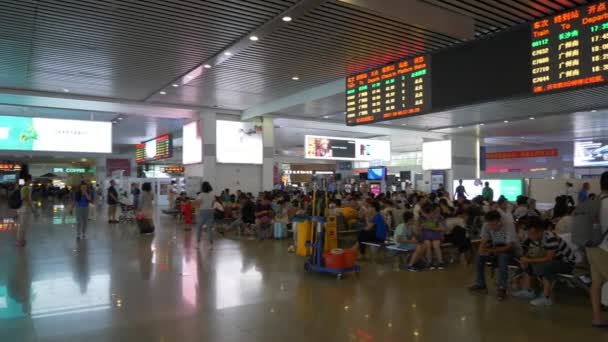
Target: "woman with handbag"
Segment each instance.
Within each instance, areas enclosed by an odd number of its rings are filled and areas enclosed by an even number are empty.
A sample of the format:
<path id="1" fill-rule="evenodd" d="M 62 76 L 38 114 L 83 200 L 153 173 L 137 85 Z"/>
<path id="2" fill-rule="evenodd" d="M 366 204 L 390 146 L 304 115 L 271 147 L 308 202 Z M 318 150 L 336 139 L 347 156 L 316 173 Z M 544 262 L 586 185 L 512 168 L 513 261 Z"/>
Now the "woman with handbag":
<path id="1" fill-rule="evenodd" d="M 141 235 L 142 234 L 150 234 L 154 232 L 155 228 L 153 219 L 154 209 L 153 200 L 154 202 L 154 196 L 152 192 L 152 188 L 151 183 L 147 182 L 142 184 L 142 192 L 140 196 L 138 222 Z"/>

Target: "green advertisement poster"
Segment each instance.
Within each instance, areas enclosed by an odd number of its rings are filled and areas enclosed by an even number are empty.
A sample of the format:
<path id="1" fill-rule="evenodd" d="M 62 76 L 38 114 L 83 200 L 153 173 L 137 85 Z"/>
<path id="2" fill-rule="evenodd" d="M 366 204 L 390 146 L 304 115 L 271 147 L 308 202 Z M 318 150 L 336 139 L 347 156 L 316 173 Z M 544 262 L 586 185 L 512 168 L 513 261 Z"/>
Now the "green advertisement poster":
<path id="1" fill-rule="evenodd" d="M 515 201 L 517 197 L 523 193 L 522 184 L 523 184 L 522 180 L 500 180 L 500 194 L 504 196 L 510 201 Z"/>
<path id="2" fill-rule="evenodd" d="M 33 150 L 34 141 L 39 137 L 33 126 L 33 118 L 27 117 L 0 116 L 0 150 L 25 150 L 29 151 Z"/>

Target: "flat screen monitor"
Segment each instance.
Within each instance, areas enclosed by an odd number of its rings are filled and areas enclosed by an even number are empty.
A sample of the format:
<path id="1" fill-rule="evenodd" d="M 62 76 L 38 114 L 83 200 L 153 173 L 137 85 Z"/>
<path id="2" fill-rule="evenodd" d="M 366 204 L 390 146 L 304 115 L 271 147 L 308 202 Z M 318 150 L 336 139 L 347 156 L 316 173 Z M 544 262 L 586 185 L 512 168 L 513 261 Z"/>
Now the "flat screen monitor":
<path id="1" fill-rule="evenodd" d="M 367 180 L 368 178 L 368 173 L 366 172 L 362 173 L 359 174 L 359 179 L 362 180 Z"/>
<path id="2" fill-rule="evenodd" d="M 574 167 L 604 167 L 608 166 L 608 139 L 593 139 L 595 140 L 579 141 L 574 142 Z"/>
<path id="3" fill-rule="evenodd" d="M 369 168 L 368 171 L 368 180 L 383 180 L 386 176 L 386 168 Z"/>
<path id="4" fill-rule="evenodd" d="M 472 199 L 478 196 L 481 196 L 486 182 L 488 182 L 493 191 L 494 196 L 493 200 L 496 201 L 502 195 L 510 201 L 515 201 L 518 196 L 522 195 L 524 191 L 522 179 L 505 179 L 483 180 L 476 179 L 478 180 L 463 180 L 463 185 L 465 189 L 467 198 Z M 453 192 L 459 185 L 459 180 L 453 180 Z"/>

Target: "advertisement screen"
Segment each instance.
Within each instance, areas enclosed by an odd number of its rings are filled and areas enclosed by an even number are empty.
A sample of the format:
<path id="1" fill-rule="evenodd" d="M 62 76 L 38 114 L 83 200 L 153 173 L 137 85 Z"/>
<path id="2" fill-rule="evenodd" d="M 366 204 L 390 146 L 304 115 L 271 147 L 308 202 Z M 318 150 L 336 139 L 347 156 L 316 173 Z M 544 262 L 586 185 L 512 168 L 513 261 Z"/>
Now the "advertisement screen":
<path id="1" fill-rule="evenodd" d="M 112 153 L 112 124 L 108 122 L 69 120 L 7 116 L 0 116 L 0 150 L 42 151 L 67 152 L 106 153 Z"/>
<path id="2" fill-rule="evenodd" d="M 202 162 L 202 140 L 200 126 L 198 120 L 187 124 L 183 126 L 183 158 L 183 164 L 196 164 Z"/>
<path id="3" fill-rule="evenodd" d="M 422 148 L 423 158 L 422 162 L 423 166 L 423 170 L 442 170 L 451 169 L 452 165 L 452 151 L 451 140 L 443 140 L 445 141 L 424 142 Z"/>
<path id="4" fill-rule="evenodd" d="M 383 180 L 386 176 L 386 168 L 372 168 L 368 169 L 368 180 Z"/>
<path id="5" fill-rule="evenodd" d="M 598 140 L 580 141 L 574 142 L 574 167 L 604 167 L 608 166 L 608 139 L 596 139 Z"/>
<path id="6" fill-rule="evenodd" d="M 247 164 L 263 164 L 263 132 L 261 124 L 233 121 L 217 121 L 217 162 L 222 163 Z"/>
<path id="7" fill-rule="evenodd" d="M 333 137 L 313 136 L 306 135 L 305 140 L 305 158 L 310 159 L 343 160 L 368 161 L 390 161 L 391 156 L 390 151 L 390 141 L 364 139 L 342 138 Z"/>
<path id="8" fill-rule="evenodd" d="M 472 199 L 480 195 L 481 197 L 485 182 L 489 182 L 489 186 L 493 189 L 494 196 L 493 200 L 496 201 L 501 195 L 505 197 L 510 201 L 515 201 L 518 196 L 523 194 L 523 183 L 521 179 L 503 179 L 499 180 L 493 179 L 495 180 L 463 180 L 463 185 L 465 188 L 467 198 Z M 454 191 L 459 184 L 457 179 L 453 183 L 453 189 Z"/>
<path id="9" fill-rule="evenodd" d="M 145 162 L 171 158 L 173 154 L 172 137 L 168 134 L 147 141 L 140 144 L 136 145 L 136 162 L 139 163 L 145 163 Z"/>

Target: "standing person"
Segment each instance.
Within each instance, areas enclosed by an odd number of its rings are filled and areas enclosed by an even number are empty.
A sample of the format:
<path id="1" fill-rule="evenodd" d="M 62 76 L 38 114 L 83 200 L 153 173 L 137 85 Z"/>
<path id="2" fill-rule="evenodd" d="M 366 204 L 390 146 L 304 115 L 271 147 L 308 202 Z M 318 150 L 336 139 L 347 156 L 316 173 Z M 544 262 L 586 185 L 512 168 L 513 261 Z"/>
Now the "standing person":
<path id="1" fill-rule="evenodd" d="M 464 186 L 463 185 L 463 180 L 459 180 L 459 185 L 456 187 L 455 192 L 455 199 L 466 199 L 466 198 L 468 195 Z"/>
<path id="2" fill-rule="evenodd" d="M 97 195 L 95 189 L 92 185 L 88 185 L 88 192 L 91 198 L 91 200 L 89 204 L 89 215 L 88 219 L 91 220 L 96 220 L 97 210 L 95 203 L 98 200 Z"/>
<path id="3" fill-rule="evenodd" d="M 131 194 L 133 198 L 133 206 L 136 211 L 140 208 L 140 201 L 141 191 L 137 183 L 132 183 L 131 186 Z"/>
<path id="4" fill-rule="evenodd" d="M 147 227 L 147 231 L 141 233 L 152 233 L 154 230 L 154 223 L 153 219 L 154 213 L 154 206 L 153 202 L 154 200 L 154 196 L 152 192 L 152 186 L 150 182 L 146 182 L 142 184 L 141 194 L 139 202 L 139 212 L 147 222 L 144 224 L 148 225 Z"/>
<path id="5" fill-rule="evenodd" d="M 20 206 L 17 210 L 18 219 L 17 236 L 17 246 L 22 247 L 26 246 L 26 241 L 25 237 L 26 233 L 26 229 L 28 229 L 31 224 L 31 219 L 34 213 L 34 210 L 31 191 L 32 176 L 28 174 L 24 178 L 24 185 L 19 189 L 14 191 L 19 191 L 21 202 Z"/>
<path id="6" fill-rule="evenodd" d="M 586 183 L 583 183 L 582 187 L 578 194 L 577 199 L 578 197 L 578 204 L 582 203 L 588 200 L 589 200 L 589 195 L 590 185 L 588 182 L 584 182 Z"/>
<path id="7" fill-rule="evenodd" d="M 168 199 L 169 205 L 169 209 L 179 209 L 181 208 L 176 208 L 176 200 L 178 192 L 176 181 L 172 180 L 169 189 Z"/>
<path id="8" fill-rule="evenodd" d="M 590 293 L 593 314 L 592 319 L 592 326 L 599 328 L 608 328 L 608 320 L 602 320 L 601 313 L 602 309 L 601 300 L 602 287 L 604 283 L 608 282 L 608 170 L 601 175 L 600 182 L 601 191 L 600 200 L 600 224 L 603 240 L 597 247 L 588 247 L 586 250 L 590 265 L 592 276 L 592 283 Z"/>
<path id="9" fill-rule="evenodd" d="M 564 197 L 565 195 L 567 199 L 567 203 L 572 206 L 574 206 L 575 205 L 574 198 L 577 194 L 576 190 L 574 189 L 573 188 L 573 184 L 569 182 L 566 182 L 565 184 L 565 188 Z"/>
<path id="10" fill-rule="evenodd" d="M 203 226 L 206 226 L 209 245 L 210 250 L 213 246 L 213 236 L 214 214 L 214 210 L 213 206 L 214 200 L 214 196 L 212 193 L 213 189 L 209 182 L 206 181 L 201 184 L 201 191 L 196 197 L 195 204 L 199 209 L 199 221 L 197 224 L 197 242 L 196 249 L 200 248 L 200 244 Z"/>
<path id="11" fill-rule="evenodd" d="M 494 197 L 494 192 L 492 188 L 490 187 L 490 183 L 486 181 L 485 184 L 485 185 L 482 191 L 482 196 L 484 199 L 484 200 L 488 202 L 492 202 Z"/>
<path id="12" fill-rule="evenodd" d="M 116 183 L 113 179 L 110 182 L 110 186 L 108 189 L 107 193 L 108 215 L 108 223 L 116 223 L 120 222 L 116 219 L 116 214 L 118 202 L 118 193 L 115 187 Z"/>
<path id="13" fill-rule="evenodd" d="M 93 203 L 92 193 L 91 195 L 88 185 L 83 181 L 80 185 L 77 191 L 74 193 L 72 205 L 70 212 L 74 213 L 75 210 L 77 233 L 76 239 L 78 240 L 86 238 L 86 231 L 88 220 L 89 209 L 89 205 Z"/>

